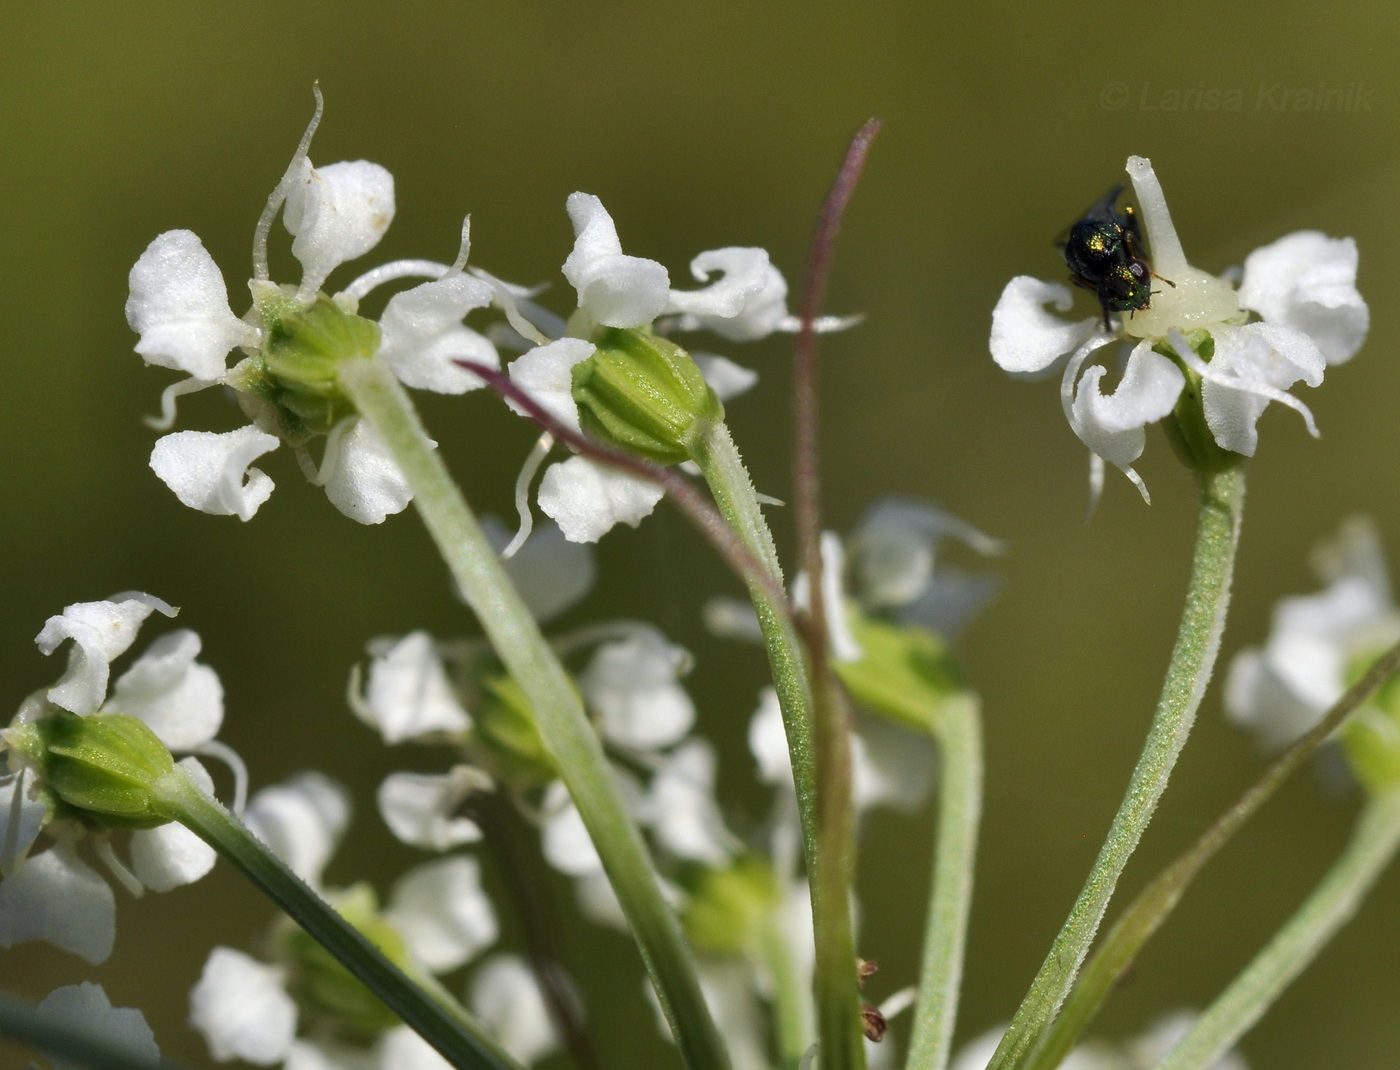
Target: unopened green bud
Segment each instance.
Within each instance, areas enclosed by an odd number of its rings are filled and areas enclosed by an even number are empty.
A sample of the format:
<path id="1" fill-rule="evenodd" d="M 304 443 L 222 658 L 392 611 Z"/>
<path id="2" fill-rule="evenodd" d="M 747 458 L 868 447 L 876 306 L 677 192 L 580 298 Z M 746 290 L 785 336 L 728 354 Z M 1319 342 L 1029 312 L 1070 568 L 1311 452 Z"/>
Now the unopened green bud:
<path id="1" fill-rule="evenodd" d="M 175 770 L 171 753 L 149 727 L 137 718 L 122 714 L 95 714 L 83 716 L 61 711 L 6 731 L 5 742 L 25 755 L 38 771 L 43 785 L 61 807 L 71 808 L 71 815 L 98 828 L 147 829 L 167 823 L 171 818 L 157 802 L 157 784 Z"/>
<path id="2" fill-rule="evenodd" d="M 703 869 L 682 878 L 690 894 L 682 915 L 682 921 L 686 934 L 698 949 L 717 954 L 737 954 L 753 947 L 762 929 L 772 925 L 771 913 L 778 901 L 777 887 L 772 870 L 767 864 L 754 859 L 741 859 L 727 870 Z"/>
<path id="3" fill-rule="evenodd" d="M 1340 736 L 1353 772 L 1367 789 L 1375 793 L 1400 789 L 1400 676 L 1391 676 L 1377 690 L 1344 724 Z M 1375 658 L 1353 659 L 1350 683 L 1358 679 Z"/>
<path id="4" fill-rule="evenodd" d="M 1186 381 L 1171 415 L 1163 424 L 1179 459 L 1187 466 L 1203 472 L 1220 472 L 1244 462 L 1244 456 L 1219 445 L 1206 421 L 1200 375 L 1183 362 L 1170 344 L 1163 342 L 1154 347 L 1154 351 L 1174 361 L 1182 372 Z M 1197 330 L 1186 336 L 1187 343 L 1202 360 L 1209 362 L 1214 354 L 1215 341 L 1207 331 Z"/>
<path id="5" fill-rule="evenodd" d="M 928 731 L 933 725 L 940 706 L 950 698 L 965 691 L 966 685 L 961 670 L 941 639 L 924 628 L 900 625 L 869 617 L 853 607 L 847 607 L 847 618 L 853 637 L 863 653 L 856 661 L 833 661 L 833 667 L 855 700 L 872 712 L 921 731 Z"/>
<path id="6" fill-rule="evenodd" d="M 524 691 L 511 676 L 500 674 L 482 678 L 479 683 L 488 697 L 474 713 L 475 723 L 481 734 L 481 740 L 498 762 L 494 771 L 498 778 L 521 790 L 539 786 L 558 778 L 558 770 L 540 735 L 533 712 Z"/>
<path id="7" fill-rule="evenodd" d="M 596 353 L 573 368 L 572 395 L 578 406 L 582 428 L 595 437 L 662 464 L 675 464 L 694 458 L 696 445 L 709 428 L 723 418 L 723 406 L 686 350 L 663 338 L 635 329 L 605 329 L 595 339 Z"/>
<path id="8" fill-rule="evenodd" d="M 323 946 L 301 928 L 288 924 L 282 934 L 282 950 L 289 963 L 289 989 L 305 1015 L 332 1029 L 340 1038 L 368 1042 L 376 1035 L 399 1024 L 399 1018 Z M 332 907 L 391 962 L 403 969 L 410 967 L 410 957 L 401 935 L 379 914 L 377 898 L 368 884 L 359 883 L 329 896 Z"/>

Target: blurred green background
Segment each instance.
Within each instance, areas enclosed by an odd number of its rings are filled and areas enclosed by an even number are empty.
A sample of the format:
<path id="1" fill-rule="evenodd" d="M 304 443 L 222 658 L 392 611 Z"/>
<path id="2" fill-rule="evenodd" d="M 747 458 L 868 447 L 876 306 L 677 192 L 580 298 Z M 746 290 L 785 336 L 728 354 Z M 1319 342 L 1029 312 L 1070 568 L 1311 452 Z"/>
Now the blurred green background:
<path id="1" fill-rule="evenodd" d="M 416 857 L 390 840 L 372 810 L 373 789 L 388 768 L 432 765 L 427 756 L 386 752 L 343 708 L 345 674 L 369 637 L 423 626 L 445 636 L 473 631 L 412 513 L 364 529 L 338 515 L 280 451 L 264 465 L 280 488 L 249 525 L 184 509 L 145 467 L 154 434 L 140 423 L 171 376 L 142 366 L 122 314 L 128 268 L 153 236 L 174 226 L 195 229 L 223 268 L 240 311 L 253 224 L 310 113 L 313 78 L 328 100 L 313 159 L 372 158 L 396 175 L 399 215 L 370 263 L 405 255 L 452 259 L 462 213 L 473 213 L 474 261 L 511 280 L 553 280 L 572 239 L 562 201 L 575 188 L 602 196 L 629 252 L 662 260 L 678 281 L 695 251 L 727 244 L 764 245 L 795 285 L 814 212 L 850 132 L 872 113 L 887 122 L 842 236 L 829 307 L 868 315 L 863 327 L 825 343 L 824 447 L 830 525 L 845 530 L 877 491 L 929 496 L 1009 543 L 1002 595 L 968 633 L 964 652 L 985 699 L 990 777 L 961 1035 L 968 1037 L 1008 1017 L 1072 898 L 1113 812 L 1142 738 L 1176 623 L 1194 520 L 1193 482 L 1155 431 L 1141 466 L 1155 499 L 1150 508 L 1114 473 L 1097 517 L 1084 524 L 1086 454 L 1064 424 L 1053 385 L 1012 382 L 987 357 L 988 313 L 1010 275 L 1061 276 L 1053 238 L 1115 180 L 1130 152 L 1153 158 L 1191 260 L 1212 271 L 1301 226 L 1356 236 L 1374 325 L 1363 353 L 1308 397 L 1324 436 L 1314 442 L 1287 411 L 1263 418 L 1226 653 L 1263 638 L 1274 597 L 1313 588 L 1306 552 L 1347 513 L 1366 509 L 1400 540 L 1400 462 L 1395 441 L 1400 144 L 1399 7 L 1383 4 L 1023 4 L 526 2 L 6 4 L 0 14 L 0 212 L 7 272 L 0 293 L 6 334 L 0 424 L 0 676 L 13 703 L 57 674 L 31 644 L 44 619 L 68 603 L 140 587 L 181 605 L 229 693 L 225 739 L 246 755 L 258 786 L 313 765 L 351 784 L 361 815 L 328 878 L 371 873 L 380 885 Z M 1207 1003 L 1310 888 L 1346 837 L 1357 800 L 1301 776 L 1209 870 L 1099 1022 L 1106 1036 L 1129 1035 L 1163 1009 Z M 207 1065 L 202 1043 L 184 1024 L 186 995 L 213 941 L 249 946 L 270 914 L 258 895 L 223 867 L 195 888 L 120 904 L 117 954 L 100 970 L 45 947 L 0 953 L 2 985 L 36 998 L 58 984 L 101 978 L 116 1004 L 143 1006 L 167 1055 Z M 604 615 L 648 616 L 693 650 L 703 730 L 722 743 L 724 786 L 758 814 L 742 737 L 764 671 L 757 656 L 706 638 L 697 619 L 703 598 L 736 585 L 665 507 L 641 528 L 604 541 L 599 590 L 566 623 Z M 1400 874 L 1389 874 L 1354 921 L 1244 1044 L 1255 1070 L 1363 1070 L 1400 1064 Z M 881 961 L 877 998 L 914 978 L 931 818 L 875 819 L 862 854 L 863 954 Z M 1253 743 L 1223 724 L 1216 691 L 1126 885 L 1133 889 L 1185 845 L 1259 770 Z M 568 935 L 607 1066 L 672 1065 L 642 1002 L 640 973 L 619 936 L 579 926 Z M 529 433 L 487 397 L 423 401 L 428 424 L 478 507 L 504 513 Z M 730 406 L 733 428 L 763 491 L 787 494 L 786 342 L 729 350 L 766 374 L 756 393 Z M 1282 90 L 1349 89 L 1347 110 L 1274 111 Z M 212 393 L 183 406 L 181 427 L 232 428 L 236 414 Z M 1207 110 L 1237 90 L 1238 110 Z"/>

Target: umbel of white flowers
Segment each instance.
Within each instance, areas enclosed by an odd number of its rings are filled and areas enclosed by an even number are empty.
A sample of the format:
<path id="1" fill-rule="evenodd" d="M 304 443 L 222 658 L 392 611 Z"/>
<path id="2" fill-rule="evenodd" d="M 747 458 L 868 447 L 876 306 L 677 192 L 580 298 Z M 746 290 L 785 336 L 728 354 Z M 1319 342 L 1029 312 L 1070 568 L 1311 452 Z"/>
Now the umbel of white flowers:
<path id="1" fill-rule="evenodd" d="M 1319 386 L 1327 367 L 1347 361 L 1359 350 L 1369 327 L 1369 310 L 1355 287 L 1358 253 L 1352 238 L 1334 239 L 1315 231 L 1297 231 L 1247 256 L 1238 288 L 1187 263 L 1150 160 L 1130 156 L 1127 167 L 1142 213 L 1156 274 L 1174 285 L 1153 288 L 1149 307 L 1121 317 L 1115 331 L 1104 332 L 1099 315 L 1075 323 L 1059 318 L 1045 306 L 1068 312 L 1073 298 L 1066 286 L 1020 275 L 1008 282 L 993 313 L 990 347 L 995 362 L 1009 373 L 1030 377 L 1062 367 L 1061 402 L 1071 428 L 1091 452 L 1091 494 L 1096 500 L 1102 485 L 1104 461 L 1118 466 L 1148 499 L 1147 489 L 1132 466 L 1145 448 L 1145 425 L 1173 415 L 1183 450 L 1197 467 L 1222 466 L 1255 453 L 1257 442 L 1256 422 L 1271 399 L 1301 412 L 1313 434 L 1317 432 L 1306 406 L 1286 392 L 1296 382 Z M 1102 384 L 1108 369 L 1088 361 L 1096 351 L 1117 340 L 1131 345 L 1116 389 L 1105 394 Z"/>
<path id="2" fill-rule="evenodd" d="M 158 430 L 174 426 L 176 397 L 217 385 L 231 387 L 250 424 L 229 432 L 177 431 L 156 442 L 150 465 L 184 504 L 205 512 L 250 518 L 270 496 L 273 480 L 250 464 L 283 441 L 292 447 L 303 470 L 343 513 L 363 523 L 377 523 L 406 507 L 413 493 L 379 437 L 338 391 L 334 369 L 340 359 L 378 355 L 407 387 L 459 395 L 484 384 L 455 361 L 500 367 L 496 343 L 525 353 L 510 367 L 511 379 L 565 425 L 578 430 L 581 418 L 572 394 L 578 366 L 596 353 L 594 337 L 610 329 L 658 335 L 666 331 L 707 329 L 730 341 L 749 341 L 799 326 L 786 309 L 787 284 L 762 248 L 728 247 L 701 252 L 690 264 L 701 290 L 673 290 L 664 265 L 623 253 L 614 222 L 597 197 L 576 191 L 567 201 L 576 241 L 562 268 L 579 301 L 567 320 L 534 304 L 531 291 L 468 265 L 469 243 L 465 224 L 458 258 L 451 265 L 420 259 L 393 261 L 368 271 L 328 298 L 322 287 L 337 267 L 372 250 L 395 214 L 394 178 L 382 166 L 361 160 L 314 167 L 307 154 L 321 114 L 319 91 L 316 113 L 255 230 L 251 306 L 241 318 L 231 310 L 223 277 L 196 234 L 174 229 L 156 237 L 132 268 L 126 313 L 144 361 L 188 376 L 164 390 Z M 577 456 L 545 472 L 539 502 L 571 541 L 594 541 L 619 521 L 634 525 L 651 512 L 662 493 L 652 484 Z M 296 287 L 270 280 L 266 242 L 279 209 L 304 275 Z M 744 392 L 757 376 L 716 354 L 696 353 L 693 360 L 720 401 Z M 383 284 L 412 278 L 429 280 L 392 296 L 377 322 L 357 316 L 360 300 Z M 495 305 L 500 318 L 480 333 L 462 322 L 468 314 Z M 835 330 L 850 321 L 822 319 L 817 329 Z M 310 454 L 311 442 L 325 438 L 319 463 Z M 527 465 L 527 482 L 541 457 Z M 234 350 L 244 355 L 229 368 Z"/>

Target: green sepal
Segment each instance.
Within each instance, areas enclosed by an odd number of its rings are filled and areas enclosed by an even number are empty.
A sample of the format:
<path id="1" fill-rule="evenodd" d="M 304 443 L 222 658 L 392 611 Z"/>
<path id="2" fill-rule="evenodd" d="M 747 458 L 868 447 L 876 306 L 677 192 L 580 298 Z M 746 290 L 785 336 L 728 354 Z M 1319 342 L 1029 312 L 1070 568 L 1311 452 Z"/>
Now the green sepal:
<path id="1" fill-rule="evenodd" d="M 712 425 L 723 419 L 723 407 L 687 351 L 670 341 L 640 330 L 608 328 L 595 337 L 596 352 L 573 367 L 572 392 L 585 433 L 667 466 L 695 458 L 694 446 Z"/>
<path id="2" fill-rule="evenodd" d="M 56 808 L 60 816 L 72 816 L 96 828 L 123 829 L 148 829 L 168 823 L 172 818 L 157 801 L 157 782 L 174 771 L 174 760 L 168 749 L 147 725 L 133 716 L 113 713 L 82 716 L 61 710 L 5 732 L 6 743 L 20 751 L 37 767 L 43 786 L 62 807 Z"/>
<path id="3" fill-rule="evenodd" d="M 1188 467 L 1204 472 L 1221 472 L 1242 463 L 1245 457 L 1218 444 L 1206 421 L 1204 410 L 1201 377 L 1184 363 L 1169 343 L 1162 342 L 1153 347 L 1154 351 L 1172 360 L 1185 375 L 1186 383 L 1171 414 L 1163 423 L 1170 441 L 1179 459 Z M 1203 361 L 1209 362 L 1214 354 L 1214 339 L 1207 331 L 1194 331 L 1185 337 L 1188 344 Z"/>
<path id="4" fill-rule="evenodd" d="M 1370 792 L 1379 794 L 1400 789 L 1400 674 L 1390 676 L 1345 723 L 1339 734 L 1350 765 L 1355 775 Z M 1348 685 L 1354 683 L 1374 661 L 1377 652 L 1372 651 L 1364 658 L 1353 657 L 1349 666 Z"/>
<path id="5" fill-rule="evenodd" d="M 399 1017 L 350 972 L 327 949 L 299 927 L 288 923 L 281 933 L 281 948 L 288 965 L 288 989 L 304 1014 L 348 1041 L 370 1042 L 377 1034 L 399 1025 Z M 380 914 L 376 894 L 368 884 L 359 883 L 329 895 L 330 905 L 388 959 L 402 969 L 410 968 L 410 957 L 402 936 Z"/>
<path id="6" fill-rule="evenodd" d="M 867 616 L 854 606 L 847 607 L 847 618 L 854 638 L 863 651 L 860 659 L 853 661 L 833 661 L 833 667 L 855 700 L 872 712 L 919 731 L 928 732 L 934 727 L 939 709 L 948 698 L 965 692 L 967 684 L 957 663 L 940 637 L 920 627 L 901 625 Z"/>
<path id="7" fill-rule="evenodd" d="M 727 869 L 713 869 L 696 865 L 683 867 L 678 880 L 689 894 L 680 918 L 685 932 L 697 950 L 722 955 L 742 954 L 757 944 L 761 928 L 772 924 L 772 912 L 778 901 L 777 883 L 771 867 L 764 861 L 752 857 L 739 859 Z"/>
<path id="8" fill-rule="evenodd" d="M 485 699 L 473 714 L 481 742 L 495 760 L 493 774 L 500 780 L 521 791 L 541 786 L 558 778 L 559 772 L 540 735 L 533 712 L 522 688 L 511 676 L 502 673 L 478 679 Z"/>

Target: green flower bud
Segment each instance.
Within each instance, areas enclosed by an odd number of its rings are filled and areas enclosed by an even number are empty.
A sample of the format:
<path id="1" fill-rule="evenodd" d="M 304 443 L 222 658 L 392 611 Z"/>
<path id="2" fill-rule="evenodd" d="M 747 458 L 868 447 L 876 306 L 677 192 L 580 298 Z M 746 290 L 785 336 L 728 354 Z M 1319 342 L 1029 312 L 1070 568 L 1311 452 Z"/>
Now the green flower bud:
<path id="1" fill-rule="evenodd" d="M 281 933 L 281 948 L 289 966 L 289 990 L 306 1017 L 321 1020 L 343 1039 L 366 1042 L 399 1023 L 399 1018 L 321 944 L 299 927 L 288 923 Z M 400 934 L 380 916 L 377 899 L 370 885 L 360 883 L 329 895 L 333 908 L 394 964 L 405 970 L 410 967 L 410 957 Z"/>
<path id="2" fill-rule="evenodd" d="M 1354 774 L 1370 792 L 1379 793 L 1400 788 L 1400 676 L 1392 676 L 1383 683 L 1366 703 L 1354 712 L 1341 729 L 1340 737 Z M 1366 658 L 1353 658 L 1348 677 L 1349 684 L 1359 678 L 1374 660 L 1375 651 Z"/>
<path id="3" fill-rule="evenodd" d="M 777 887 L 771 868 L 759 859 L 739 859 L 731 868 L 720 870 L 699 868 L 681 876 L 690 894 L 681 918 L 685 933 L 698 950 L 719 954 L 739 954 L 755 946 L 762 929 L 772 925 L 771 914 L 778 901 Z"/>
<path id="4" fill-rule="evenodd" d="M 95 714 L 84 716 L 60 711 L 6 731 L 5 743 L 24 754 L 39 772 L 44 787 L 56 801 L 59 815 L 75 817 L 98 828 L 147 829 L 167 823 L 171 818 L 157 802 L 157 782 L 174 771 L 174 761 L 168 749 L 144 722 L 125 714 Z"/>
<path id="5" fill-rule="evenodd" d="M 681 347 L 665 339 L 634 329 L 605 329 L 594 339 L 597 349 L 593 356 L 573 367 L 572 394 L 578 406 L 582 429 L 595 437 L 662 464 L 675 464 L 694 458 L 694 447 L 711 425 L 723 419 L 723 407 L 689 354 Z"/>
<path id="6" fill-rule="evenodd" d="M 1220 472 L 1244 462 L 1244 456 L 1219 445 L 1206 421 L 1203 403 L 1202 381 L 1198 373 L 1186 366 L 1169 343 L 1163 342 L 1154 346 L 1154 351 L 1174 361 L 1185 376 L 1186 383 L 1169 418 L 1163 422 L 1169 440 L 1182 463 L 1201 472 Z M 1209 362 L 1214 353 L 1214 339 L 1207 331 L 1199 330 L 1186 335 L 1188 344 L 1202 360 Z"/>
<path id="7" fill-rule="evenodd" d="M 966 685 L 960 669 L 941 638 L 920 627 L 899 625 L 867 616 L 854 607 L 848 607 L 847 618 L 853 636 L 863 651 L 859 661 L 833 661 L 834 669 L 855 700 L 863 706 L 898 723 L 925 732 L 930 729 L 941 705 L 948 699 L 965 691 Z"/>
<path id="8" fill-rule="evenodd" d="M 473 714 L 481 741 L 496 760 L 495 776 L 520 790 L 541 786 L 558 777 L 558 770 L 539 733 L 533 712 L 523 691 L 512 677 L 503 674 L 482 677 L 478 683 L 485 693 L 485 700 Z"/>

